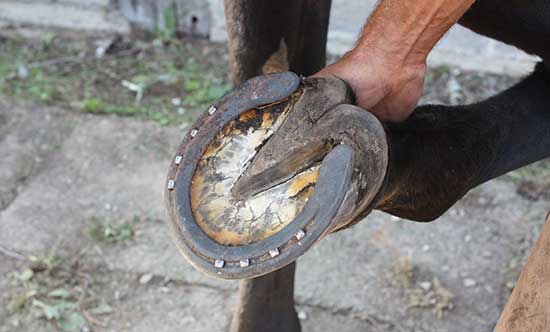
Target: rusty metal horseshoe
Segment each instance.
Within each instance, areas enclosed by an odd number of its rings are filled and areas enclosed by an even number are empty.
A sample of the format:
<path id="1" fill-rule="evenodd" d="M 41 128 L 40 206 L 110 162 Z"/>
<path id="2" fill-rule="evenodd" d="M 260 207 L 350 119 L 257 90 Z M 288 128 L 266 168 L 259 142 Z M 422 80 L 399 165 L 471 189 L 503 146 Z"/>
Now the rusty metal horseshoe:
<path id="1" fill-rule="evenodd" d="M 329 105 L 313 121 L 310 114 L 305 117 L 312 121 L 312 129 L 293 146 L 287 146 L 293 153 L 283 156 L 278 153 L 288 137 L 279 142 L 273 132 L 283 131 L 300 121 L 293 119 L 295 108 L 308 113 L 307 95 L 317 99 L 324 94 L 322 80 L 311 83 L 289 72 L 253 78 L 223 97 L 198 119 L 184 139 L 172 161 L 165 186 L 165 199 L 177 245 L 180 251 L 195 268 L 213 277 L 225 279 L 241 279 L 255 277 L 274 271 L 294 261 L 328 233 L 348 226 L 365 214 L 379 189 L 386 173 L 388 155 L 386 138 L 383 127 L 373 115 L 352 105 L 344 104 L 347 97 L 340 96 L 335 99 L 336 107 Z M 299 188 L 300 199 L 293 197 L 292 208 L 285 208 L 286 201 L 282 201 L 281 206 L 290 211 L 288 220 L 273 227 L 262 226 L 260 218 L 228 228 L 231 221 L 226 216 L 236 210 L 231 207 L 226 207 L 228 200 L 218 200 L 213 187 L 227 182 L 232 187 L 244 181 L 242 171 L 236 181 L 212 172 L 200 173 L 197 169 L 210 169 L 227 163 L 217 153 L 235 142 L 236 148 L 227 152 L 226 156 L 233 156 L 242 146 L 239 139 L 220 142 L 220 137 L 232 135 L 252 136 L 254 130 L 243 125 L 240 121 L 261 128 L 263 142 L 254 148 L 254 157 L 238 167 L 238 171 L 264 169 L 249 176 L 253 195 L 262 190 L 288 182 L 289 177 L 279 170 L 295 175 L 305 169 L 291 169 L 299 163 L 288 164 L 293 156 L 317 163 L 306 171 L 306 179 L 316 178 L 312 182 Z M 197 200 L 209 206 L 221 206 L 216 213 L 217 223 L 204 226 L 204 219 L 211 215 L 197 213 Z M 240 238 L 235 231 L 249 226 L 255 230 Z M 273 174 L 285 175 L 280 181 L 274 184 L 270 182 Z M 275 109 L 278 118 L 272 117 L 264 109 Z M 263 153 L 266 157 L 260 161 L 254 158 Z M 271 156 L 273 163 L 264 162 Z M 286 188 L 298 182 L 293 180 Z M 193 189 L 200 185 L 202 191 Z M 208 174 L 213 180 L 206 181 Z"/>

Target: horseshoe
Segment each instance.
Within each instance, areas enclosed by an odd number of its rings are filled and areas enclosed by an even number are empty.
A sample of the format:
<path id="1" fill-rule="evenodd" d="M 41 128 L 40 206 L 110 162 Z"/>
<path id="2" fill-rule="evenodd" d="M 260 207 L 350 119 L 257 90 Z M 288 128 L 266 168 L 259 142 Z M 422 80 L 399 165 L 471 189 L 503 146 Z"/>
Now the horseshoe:
<path id="1" fill-rule="evenodd" d="M 198 119 L 179 147 L 171 163 L 165 186 L 165 199 L 176 244 L 183 255 L 197 269 L 213 277 L 224 279 L 240 279 L 256 277 L 276 270 L 294 261 L 329 233 L 348 227 L 371 211 L 372 201 L 382 185 L 388 164 L 388 145 L 383 126 L 372 114 L 351 104 L 352 97 L 346 84 L 338 78 L 301 78 L 289 71 L 250 79 L 223 97 Z"/>

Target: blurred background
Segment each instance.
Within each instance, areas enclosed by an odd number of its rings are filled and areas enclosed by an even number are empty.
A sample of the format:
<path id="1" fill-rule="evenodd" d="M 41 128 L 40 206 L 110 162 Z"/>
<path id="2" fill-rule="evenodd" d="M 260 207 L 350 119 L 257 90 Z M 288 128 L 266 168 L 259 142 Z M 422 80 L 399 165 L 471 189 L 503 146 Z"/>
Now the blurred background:
<path id="1" fill-rule="evenodd" d="M 0 0 L 0 331 L 226 331 L 236 300 L 237 283 L 211 279 L 195 271 L 176 250 L 169 235 L 163 203 L 163 183 L 173 153 L 195 118 L 230 88 L 222 0 Z M 351 229 L 328 237 L 299 260 L 295 300 L 304 331 L 492 331 L 550 208 L 550 161 L 544 160 L 476 188 L 436 222 L 425 224 L 414 223 L 377 212 Z M 512 85 L 532 69 L 536 59 L 513 48 L 455 26 L 431 53 L 423 103 L 463 104 L 479 101 Z M 333 0 L 328 48 L 331 62 L 350 48 L 375 2 Z"/>

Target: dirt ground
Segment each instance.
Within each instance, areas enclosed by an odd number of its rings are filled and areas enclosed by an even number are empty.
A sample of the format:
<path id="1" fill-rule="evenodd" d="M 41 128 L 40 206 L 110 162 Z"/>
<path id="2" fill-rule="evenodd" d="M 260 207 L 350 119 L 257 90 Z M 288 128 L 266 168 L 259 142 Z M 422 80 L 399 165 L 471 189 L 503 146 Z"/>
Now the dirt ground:
<path id="1" fill-rule="evenodd" d="M 179 41 L 158 36 L 118 37 L 8 29 L 0 34 L 0 300 L 0 331 L 226 331 L 236 299 L 236 283 L 211 279 L 198 273 L 179 255 L 169 236 L 162 196 L 164 180 L 173 152 L 194 118 L 207 109 L 207 105 L 229 89 L 225 46 L 197 40 Z M 328 237 L 298 261 L 296 292 L 297 307 L 304 331 L 491 331 L 550 208 L 550 161 L 546 160 L 496 179 L 473 190 L 440 219 L 430 224 L 413 223 L 377 211 L 351 229 Z M 518 78 L 463 71 L 456 68 L 430 68 L 423 103 L 468 103 L 483 99 L 515 83 Z"/>

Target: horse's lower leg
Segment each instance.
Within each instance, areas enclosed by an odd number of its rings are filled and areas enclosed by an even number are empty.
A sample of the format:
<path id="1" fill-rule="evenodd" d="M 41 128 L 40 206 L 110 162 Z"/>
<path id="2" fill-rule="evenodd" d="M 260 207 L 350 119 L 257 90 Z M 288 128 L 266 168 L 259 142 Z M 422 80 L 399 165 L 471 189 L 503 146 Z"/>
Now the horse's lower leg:
<path id="1" fill-rule="evenodd" d="M 385 183 L 379 195 L 379 200 L 376 207 L 395 215 L 414 220 L 427 221 L 437 218 L 473 187 L 505 173 L 550 156 L 550 73 L 541 62 L 535 72 L 518 84 L 495 96 L 479 103 L 459 106 L 428 105 L 419 107 L 406 122 L 388 127 L 391 145 L 390 165 Z"/>
<path id="2" fill-rule="evenodd" d="M 227 20 L 228 44 L 232 69 L 233 83 L 237 85 L 254 76 L 262 74 L 262 69 L 270 57 L 277 52 L 283 43 L 286 47 L 285 57 L 286 67 L 279 70 L 290 70 L 303 75 L 310 75 L 321 69 L 325 63 L 325 48 L 331 0 L 225 0 L 225 11 Z M 241 281 L 239 287 L 239 304 L 231 324 L 231 332 L 254 332 L 258 331 L 269 332 L 300 332 L 300 325 L 294 307 L 293 299 L 295 262 L 284 268 L 261 277 Z"/>
<path id="3" fill-rule="evenodd" d="M 256 278 L 241 281 L 239 288 L 239 306 L 231 324 L 231 332 L 281 331 L 300 332 L 300 326 L 294 306 L 293 292 L 294 284 L 294 277 L 296 264 L 293 263 L 275 272 Z"/>
<path id="4" fill-rule="evenodd" d="M 262 68 L 270 56 L 277 52 L 282 44 L 286 45 L 287 67 L 283 70 L 289 70 L 307 76 L 315 73 L 325 66 L 326 56 L 326 46 L 331 0 L 225 0 L 225 13 L 227 21 L 228 47 L 234 84 L 239 84 L 252 77 L 262 74 Z"/>

